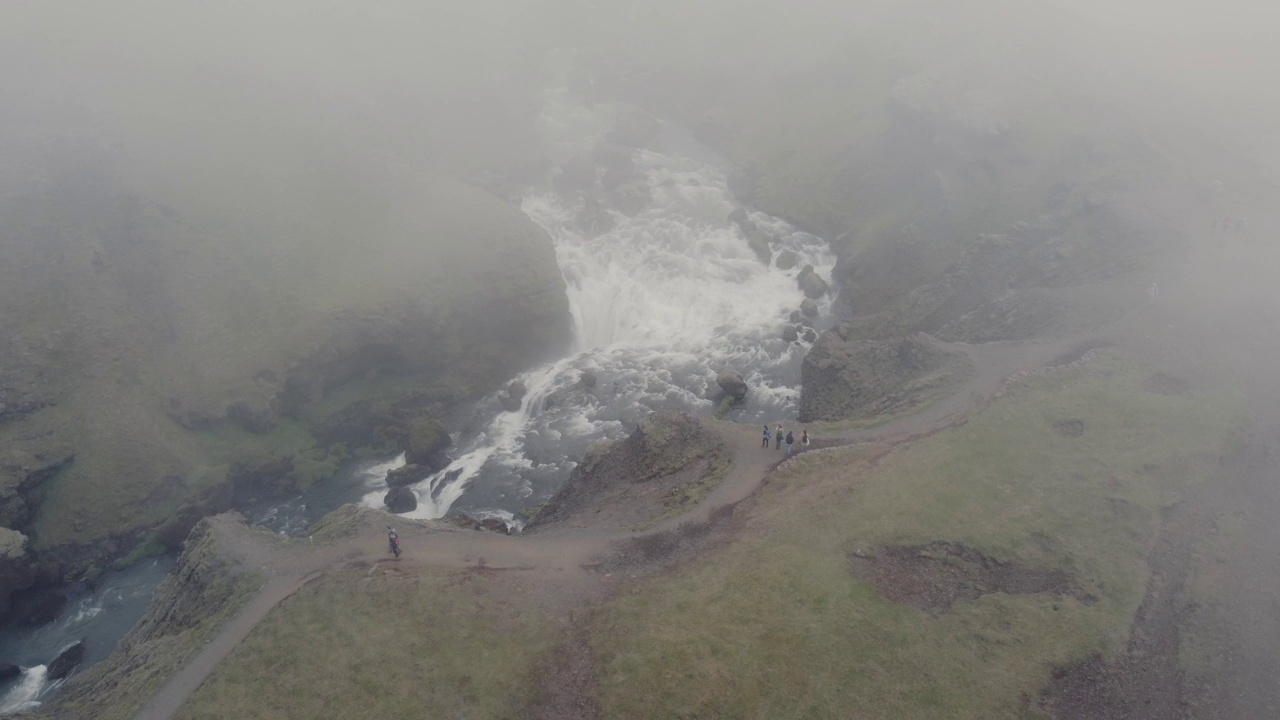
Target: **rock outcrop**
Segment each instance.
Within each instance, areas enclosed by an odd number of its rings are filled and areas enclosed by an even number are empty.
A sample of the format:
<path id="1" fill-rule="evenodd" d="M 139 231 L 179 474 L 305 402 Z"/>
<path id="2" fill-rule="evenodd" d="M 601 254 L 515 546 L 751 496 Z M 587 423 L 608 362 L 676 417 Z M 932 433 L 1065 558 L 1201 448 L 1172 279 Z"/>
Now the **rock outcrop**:
<path id="1" fill-rule="evenodd" d="M 795 268 L 800 259 L 798 254 L 791 250 L 784 250 L 778 254 L 775 263 L 776 267 L 782 270 L 789 270 Z"/>
<path id="2" fill-rule="evenodd" d="M 822 333 L 803 361 L 799 418 L 801 422 L 837 421 L 855 417 L 867 417 L 911 408 L 921 401 L 933 385 L 927 378 L 941 370 L 947 362 L 947 355 L 914 338 L 876 341 L 846 341 L 836 330 Z"/>
<path id="3" fill-rule="evenodd" d="M 25 535 L 13 530 L 0 528 L 0 623 L 4 622 L 11 607 L 11 593 L 32 587 L 36 579 L 36 572 L 27 550 L 27 539 Z"/>
<path id="4" fill-rule="evenodd" d="M 722 479 L 731 463 L 722 439 L 699 419 L 682 413 L 663 412 L 655 414 L 639 424 L 626 440 L 602 443 L 592 448 L 561 489 L 533 518 L 530 529 L 560 522 L 580 522 L 595 527 L 626 527 L 648 522 L 696 503 Z"/>
<path id="5" fill-rule="evenodd" d="M 384 503 L 390 512 L 399 514 L 402 513 L 410 512 L 416 509 L 418 504 L 416 494 L 410 489 L 406 487 L 392 487 L 384 497 Z"/>
<path id="6" fill-rule="evenodd" d="M 422 466 L 409 464 L 389 471 L 385 477 L 385 481 L 389 488 L 394 488 L 408 486 L 422 481 L 434 474 L 429 469 Z"/>
<path id="7" fill-rule="evenodd" d="M 153 694 L 157 685 L 174 672 L 215 633 L 218 629 L 261 585 L 265 578 L 223 549 L 222 534 L 226 532 L 253 532 L 244 526 L 244 519 L 237 515 L 225 514 L 201 520 L 188 537 L 183 551 L 172 571 L 157 587 L 143 617 L 121 640 L 108 658 L 72 678 L 55 701 L 78 717 L 129 717 Z"/>
<path id="8" fill-rule="evenodd" d="M 6 680 L 10 678 L 18 676 L 22 673 L 22 668 L 16 664 L 0 662 L 0 681 Z"/>
<path id="9" fill-rule="evenodd" d="M 64 650 L 47 665 L 47 678 L 54 680 L 66 678 L 83 659 L 86 652 L 85 642 L 81 641 Z"/>
<path id="10" fill-rule="evenodd" d="M 726 396 L 730 397 L 736 401 L 741 401 L 746 397 L 749 391 L 749 387 L 741 373 L 736 370 L 727 370 L 720 373 L 717 377 L 716 382 Z"/>
<path id="11" fill-rule="evenodd" d="M 817 316 L 819 312 L 818 306 L 814 299 L 810 298 L 806 298 L 801 304 L 800 308 L 800 312 L 804 317 L 813 318 Z"/>
<path id="12" fill-rule="evenodd" d="M 812 265 L 806 265 L 801 271 L 797 278 L 797 283 L 800 290 L 810 299 L 819 299 L 826 295 L 829 290 L 828 283 L 817 274 Z"/>
<path id="13" fill-rule="evenodd" d="M 772 260 L 772 238 L 767 234 L 758 230 L 753 230 L 746 233 L 748 246 L 760 261 L 766 265 L 770 264 Z"/>
<path id="14" fill-rule="evenodd" d="M 452 445 L 453 441 L 443 423 L 433 418 L 418 420 L 411 429 L 408 446 L 405 451 L 406 461 L 410 464 L 421 465 L 435 472 L 447 466 L 450 462 L 445 453 Z"/>

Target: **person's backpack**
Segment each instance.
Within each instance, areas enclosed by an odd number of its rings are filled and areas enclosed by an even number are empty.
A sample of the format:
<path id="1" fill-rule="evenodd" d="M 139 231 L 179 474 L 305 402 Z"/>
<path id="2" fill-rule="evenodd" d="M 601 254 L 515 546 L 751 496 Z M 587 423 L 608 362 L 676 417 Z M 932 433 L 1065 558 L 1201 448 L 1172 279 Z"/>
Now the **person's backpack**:
<path id="1" fill-rule="evenodd" d="M 786 436 L 785 441 L 789 445 L 794 443 L 794 438 L 793 434 L 789 432 Z"/>

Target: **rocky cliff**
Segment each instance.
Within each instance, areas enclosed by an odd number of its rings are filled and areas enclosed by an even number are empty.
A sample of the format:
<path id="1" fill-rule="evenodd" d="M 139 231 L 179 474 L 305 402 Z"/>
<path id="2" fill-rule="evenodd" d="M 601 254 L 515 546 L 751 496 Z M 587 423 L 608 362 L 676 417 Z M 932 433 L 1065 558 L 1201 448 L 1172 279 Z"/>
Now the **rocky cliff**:
<path id="1" fill-rule="evenodd" d="M 263 579 L 221 550 L 217 524 L 205 519 L 195 527 L 187 540 L 185 549 L 171 574 L 159 585 L 145 615 L 121 641 L 109 658 L 74 678 L 58 698 L 57 718 L 129 718 L 240 606 L 260 586 Z"/>

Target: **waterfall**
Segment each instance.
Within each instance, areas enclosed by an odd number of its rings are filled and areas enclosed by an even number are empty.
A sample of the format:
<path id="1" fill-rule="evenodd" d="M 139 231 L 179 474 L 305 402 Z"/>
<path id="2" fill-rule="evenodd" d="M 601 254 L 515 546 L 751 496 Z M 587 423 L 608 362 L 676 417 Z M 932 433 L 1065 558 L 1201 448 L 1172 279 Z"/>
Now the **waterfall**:
<path id="1" fill-rule="evenodd" d="M 721 169 L 678 152 L 635 150 L 631 157 L 653 200 L 633 217 L 575 196 L 542 189 L 525 196 L 521 209 L 550 235 L 565 282 L 577 341 L 572 355 L 517 377 L 529 390 L 518 412 L 503 412 L 493 397 L 478 406 L 480 431 L 458 438 L 452 466 L 412 487 L 420 503 L 407 517 L 440 518 L 459 502 L 473 515 L 509 518 L 517 511 L 547 500 L 593 441 L 621 436 L 628 427 L 654 410 L 673 409 L 709 415 L 715 407 L 715 376 L 726 367 L 742 371 L 753 388 L 744 407 L 735 410 L 735 419 L 752 422 L 787 420 L 794 416 L 800 364 L 808 345 L 783 341 L 782 328 L 804 298 L 797 285 L 798 270 L 808 263 L 827 278 L 835 262 L 825 242 L 760 212 L 751 212 L 748 219 L 772 238 L 774 255 L 788 249 L 799 258 L 795 267 L 785 270 L 760 262 L 741 230 L 726 219 L 736 207 Z M 596 113 L 553 99 L 544 119 L 554 133 L 564 137 L 565 152 L 591 147 L 605 124 Z M 377 482 L 368 485 L 365 505 L 381 508 L 385 487 Z M 580 384 L 585 372 L 597 379 L 589 391 Z"/>

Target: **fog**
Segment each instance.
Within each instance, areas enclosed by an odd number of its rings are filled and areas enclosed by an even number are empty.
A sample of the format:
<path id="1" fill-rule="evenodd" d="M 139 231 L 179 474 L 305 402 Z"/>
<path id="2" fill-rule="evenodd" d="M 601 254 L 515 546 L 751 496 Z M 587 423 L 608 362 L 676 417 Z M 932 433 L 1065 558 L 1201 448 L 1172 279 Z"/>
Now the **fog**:
<path id="1" fill-rule="evenodd" d="M 259 132 L 264 124 L 329 128 L 348 142 L 371 142 L 413 161 L 442 162 L 466 170 L 529 142 L 524 125 L 548 76 L 548 50 L 590 50 L 657 69 L 714 74 L 729 81 L 758 82 L 839 59 L 865 45 L 921 56 L 946 46 L 951 54 L 980 53 L 1024 71 L 1060 72 L 1084 89 L 1128 94 L 1148 108 L 1175 111 L 1274 157 L 1276 89 L 1269 79 L 1280 64 L 1275 41 L 1280 23 L 1274 3 L 1239 0 L 1207 6 L 1198 2 L 1036 2 L 687 3 L 563 2 L 523 3 L 222 3 L 205 6 L 131 0 L 109 6 L 85 2 L 6 3 L 0 27 L 7 105 L 58 102 L 117 121 L 126 129 L 218 123 L 220 133 Z"/>
<path id="2" fill-rule="evenodd" d="M 1266 717 L 1280 661 L 1279 546 L 1280 487 L 1270 467 L 1280 427 L 1280 311 L 1280 3 L 1263 0 L 385 0 L 45 0 L 0 2 L 0 532 L 22 533 L 33 558 L 25 590 L 70 583 L 125 555 L 138 537 L 175 552 L 198 518 L 236 507 L 282 533 L 304 533 L 320 511 L 348 502 L 428 520 L 458 514 L 518 531 L 557 493 L 595 442 L 619 439 L 650 414 L 672 409 L 753 426 L 804 423 L 852 443 L 852 428 L 935 406 L 918 381 L 934 349 L 978 348 L 1113 347 L 1194 389 L 1238 403 L 1246 431 L 1220 449 L 1213 481 L 1130 522 L 1151 552 L 1127 561 L 1150 581 L 1117 602 L 1137 614 L 1113 684 L 1080 681 L 1116 709 L 1154 698 L 1193 718 L 1176 639 L 1197 607 L 1220 610 L 1212 697 L 1240 717 Z M 1207 576 L 1223 583 L 1219 595 L 1192 597 Z M 1180 463 L 1161 455 L 1142 467 L 1161 472 Z M 1136 670 L 1149 649 L 1163 675 Z M 29 683 L 23 703 L 44 697 L 44 681 Z M 1220 556 L 1220 578 L 1195 563 Z M 813 368 L 845 364 L 836 381 Z M 1175 639 L 1152 650 L 1144 636 Z"/>

